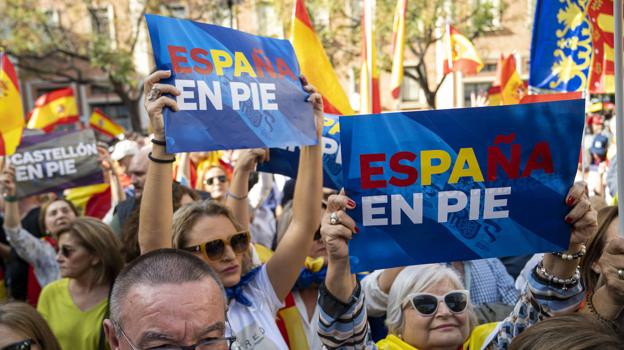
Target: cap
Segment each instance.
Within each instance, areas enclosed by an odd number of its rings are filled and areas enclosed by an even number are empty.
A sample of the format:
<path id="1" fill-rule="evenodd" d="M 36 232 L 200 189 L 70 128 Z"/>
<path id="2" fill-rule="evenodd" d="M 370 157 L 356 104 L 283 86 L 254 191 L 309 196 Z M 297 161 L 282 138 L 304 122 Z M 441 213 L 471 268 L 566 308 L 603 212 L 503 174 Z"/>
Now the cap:
<path id="1" fill-rule="evenodd" d="M 138 153 L 139 149 L 138 144 L 134 141 L 127 140 L 123 140 L 114 145 L 114 149 L 111 155 L 111 159 L 118 161 L 122 159 L 127 156 L 132 156 Z"/>

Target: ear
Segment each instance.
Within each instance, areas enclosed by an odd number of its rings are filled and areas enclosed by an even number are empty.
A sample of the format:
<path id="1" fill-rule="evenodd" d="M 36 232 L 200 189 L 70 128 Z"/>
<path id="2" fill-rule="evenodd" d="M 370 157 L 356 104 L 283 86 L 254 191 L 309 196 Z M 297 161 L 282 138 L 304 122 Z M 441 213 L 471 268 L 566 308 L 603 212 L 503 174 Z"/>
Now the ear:
<path id="1" fill-rule="evenodd" d="M 103 322 L 104 332 L 105 336 L 108 341 L 111 350 L 116 350 L 120 348 L 120 343 L 113 325 L 112 321 L 106 318 Z"/>
<path id="2" fill-rule="evenodd" d="M 96 255 L 92 255 L 91 261 L 91 265 L 92 267 L 96 266 L 101 263 L 101 259 L 97 256 Z"/>

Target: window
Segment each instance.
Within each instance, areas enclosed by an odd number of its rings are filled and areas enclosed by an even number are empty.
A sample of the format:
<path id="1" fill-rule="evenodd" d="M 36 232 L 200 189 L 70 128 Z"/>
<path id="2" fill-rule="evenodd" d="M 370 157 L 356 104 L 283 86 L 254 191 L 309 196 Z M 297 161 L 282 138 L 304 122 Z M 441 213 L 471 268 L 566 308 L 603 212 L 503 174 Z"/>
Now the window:
<path id="1" fill-rule="evenodd" d="M 90 106 L 91 112 L 96 108 L 100 109 L 103 113 L 109 117 L 115 122 L 124 127 L 125 130 L 132 130 L 130 118 L 128 110 L 122 103 L 91 103 Z"/>
<path id="2" fill-rule="evenodd" d="M 488 89 L 492 86 L 492 82 L 476 82 L 474 83 L 464 83 L 464 106 L 469 108 L 472 104 L 471 99 L 471 95 L 477 96 L 482 95 L 487 96 Z"/>
<path id="3" fill-rule="evenodd" d="M 411 102 L 420 103 L 424 104 L 426 101 L 424 93 L 418 82 L 416 80 L 404 73 L 404 76 L 401 87 L 401 98 L 402 102 Z M 415 71 L 415 67 L 405 67 L 404 70 L 414 72 L 413 75 L 416 75 Z"/>
<path id="4" fill-rule="evenodd" d="M 497 65 L 499 65 L 495 62 L 485 62 L 483 67 L 481 71 L 482 73 L 487 72 L 496 72 L 497 70 Z"/>
<path id="5" fill-rule="evenodd" d="M 93 33 L 105 36 L 112 38 L 114 33 L 113 27 L 112 16 L 112 8 L 108 6 L 103 7 L 95 7 L 89 9 L 91 19 L 92 29 Z"/>
<path id="6" fill-rule="evenodd" d="M 188 11 L 187 7 L 183 4 L 169 4 L 167 5 L 163 5 L 162 12 L 168 15 L 169 16 L 177 18 L 187 18 L 188 16 Z"/>

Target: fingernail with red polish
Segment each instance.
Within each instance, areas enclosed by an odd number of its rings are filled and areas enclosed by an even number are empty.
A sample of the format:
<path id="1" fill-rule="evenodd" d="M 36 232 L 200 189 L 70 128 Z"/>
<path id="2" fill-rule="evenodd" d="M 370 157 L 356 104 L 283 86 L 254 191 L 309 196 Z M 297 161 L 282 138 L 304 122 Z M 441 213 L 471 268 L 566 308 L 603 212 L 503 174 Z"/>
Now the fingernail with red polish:
<path id="1" fill-rule="evenodd" d="M 356 225 L 354 228 L 355 233 L 359 233 L 359 229 Z"/>
<path id="2" fill-rule="evenodd" d="M 566 200 L 566 204 L 570 206 L 571 205 L 573 204 L 575 200 L 574 199 L 572 196 L 568 196 Z"/>
<path id="3" fill-rule="evenodd" d="M 565 220 L 565 222 L 569 224 L 572 223 L 572 219 L 570 217 L 566 217 Z"/>
<path id="4" fill-rule="evenodd" d="M 348 203 L 349 207 L 354 208 L 355 208 L 356 204 L 353 200 L 348 200 Z"/>

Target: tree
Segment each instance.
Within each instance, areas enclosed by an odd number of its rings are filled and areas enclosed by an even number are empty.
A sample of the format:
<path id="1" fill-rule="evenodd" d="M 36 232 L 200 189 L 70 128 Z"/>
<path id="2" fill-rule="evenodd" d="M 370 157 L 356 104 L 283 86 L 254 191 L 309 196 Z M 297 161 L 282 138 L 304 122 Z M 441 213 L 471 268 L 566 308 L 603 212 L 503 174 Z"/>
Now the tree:
<path id="1" fill-rule="evenodd" d="M 138 65 L 152 65 L 152 62 L 136 62 L 134 58 L 141 36 L 146 34 L 144 13 L 154 13 L 172 16 L 176 15 L 174 7 L 162 5 L 160 1 L 140 0 L 114 1 L 111 5 L 98 6 L 97 2 L 89 0 L 67 0 L 55 1 L 53 8 L 46 9 L 41 6 L 43 2 L 39 0 L 6 0 L 0 7 L 0 13 L 3 13 L 3 27 L 0 31 L 0 47 L 16 58 L 18 68 L 43 80 L 63 84 L 75 83 L 79 85 L 90 85 L 108 89 L 117 95 L 129 113 L 133 130 L 141 131 L 139 107 L 143 91 L 142 77 L 139 73 Z M 229 16 L 227 0 L 222 0 L 223 4 L 200 1 L 183 1 L 188 16 L 196 20 L 221 22 Z M 109 14 L 112 10 L 113 16 L 103 16 L 98 11 L 105 9 Z"/>

